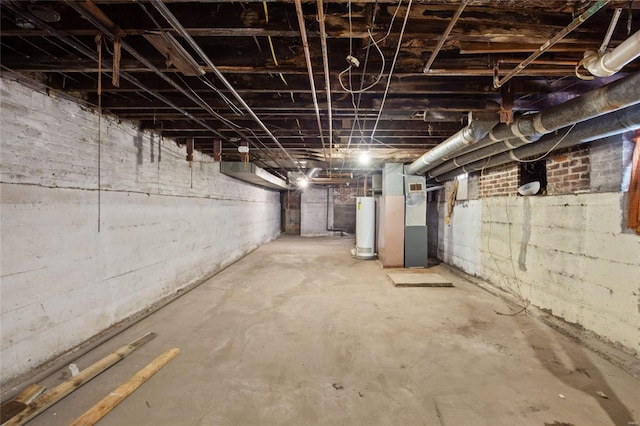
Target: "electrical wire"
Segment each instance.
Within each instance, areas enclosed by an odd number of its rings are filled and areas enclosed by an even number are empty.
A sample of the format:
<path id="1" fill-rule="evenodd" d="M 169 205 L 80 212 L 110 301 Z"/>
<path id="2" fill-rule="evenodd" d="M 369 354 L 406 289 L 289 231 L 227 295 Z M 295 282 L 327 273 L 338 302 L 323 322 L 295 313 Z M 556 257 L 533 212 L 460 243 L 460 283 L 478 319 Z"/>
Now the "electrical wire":
<path id="1" fill-rule="evenodd" d="M 576 125 L 578 123 L 574 123 L 560 139 L 544 154 L 541 156 L 535 159 L 525 160 L 521 160 L 514 156 L 516 155 L 511 150 L 511 158 L 520 163 L 531 163 L 539 161 L 543 159 L 548 155 L 566 138 Z"/>
<path id="2" fill-rule="evenodd" d="M 380 43 L 389 37 L 392 28 L 397 15 L 400 9 L 401 3 L 402 5 L 402 0 L 400 0 L 398 4 L 390 22 L 389 27 L 385 36 L 384 35 L 381 39 L 377 40 L 377 43 Z M 362 49 L 367 49 L 371 46 L 370 44 L 366 46 Z"/>
<path id="3" fill-rule="evenodd" d="M 513 277 L 522 305 L 520 310 L 514 313 L 505 313 L 494 310 L 497 315 L 508 316 L 514 316 L 526 311 L 530 304 L 529 300 L 526 300 L 523 295 L 519 280 L 516 277 L 515 269 L 513 265 L 513 257 L 511 249 L 512 242 L 511 227 L 508 211 L 508 205 L 505 204 L 507 219 L 507 225 L 509 228 L 509 240 L 510 262 L 512 267 Z M 490 206 L 486 199 L 488 197 L 482 197 L 482 202 L 483 208 L 486 208 L 488 216 L 487 249 L 490 256 L 500 275 L 500 278 L 506 288 L 511 288 L 507 280 L 506 275 L 503 271 L 498 262 L 495 254 L 491 248 L 491 239 L 493 219 Z M 480 172 L 480 182 L 483 179 L 485 170 L 491 160 L 491 156 L 487 158 L 487 159 Z"/>
<path id="4" fill-rule="evenodd" d="M 339 171 L 343 173 L 346 159 L 346 153 L 349 150 L 356 126 L 357 126 L 362 138 L 364 138 L 364 131 L 359 116 L 359 109 L 362 97 L 360 92 L 356 103 L 355 96 L 352 92 L 351 97 L 351 101 L 354 108 L 354 119 L 351 128 L 343 160 Z M 360 89 L 364 88 L 364 81 L 368 64 L 370 53 L 370 49 L 366 49 L 366 51 L 360 82 Z M 350 54 L 353 55 L 352 44 L 352 26 L 351 1 L 349 0 L 348 6 L 349 8 L 349 12 Z M 376 0 L 373 6 L 373 15 L 371 21 L 371 27 L 375 26 L 378 4 L 378 0 Z M 395 12 L 397 12 L 403 0 L 399 0 L 398 7 Z M 349 72 L 350 86 L 353 87 L 351 80 L 351 72 Z M 390 25 L 388 32 L 391 32 L 392 25 Z"/>
<path id="5" fill-rule="evenodd" d="M 339 73 L 338 80 L 343 90 L 348 93 L 355 94 L 363 93 L 369 90 L 379 83 L 382 78 L 384 74 L 384 70 L 386 63 L 384 55 L 377 42 L 374 38 L 369 28 L 368 30 L 368 34 L 381 57 L 382 63 L 381 69 L 379 74 L 375 81 L 371 84 L 365 88 L 357 90 L 348 89 L 344 84 L 342 80 L 342 77 L 345 73 L 350 72 L 354 65 L 351 65 L 346 69 Z"/>
<path id="6" fill-rule="evenodd" d="M 402 41 L 410 13 L 411 8 L 413 0 L 409 0 L 406 11 L 398 41 L 396 51 L 389 72 L 386 86 L 382 100 L 380 105 L 380 109 L 371 133 L 372 140 L 376 130 L 379 123 L 386 100 L 390 86 L 391 80 L 400 50 L 401 49 Z"/>

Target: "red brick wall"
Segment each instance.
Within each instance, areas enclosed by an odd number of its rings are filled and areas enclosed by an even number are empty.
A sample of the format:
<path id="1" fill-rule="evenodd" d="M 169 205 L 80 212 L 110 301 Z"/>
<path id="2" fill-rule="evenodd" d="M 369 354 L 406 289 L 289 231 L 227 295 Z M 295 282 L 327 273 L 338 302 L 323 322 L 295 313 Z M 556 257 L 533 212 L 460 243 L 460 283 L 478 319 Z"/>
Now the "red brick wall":
<path id="1" fill-rule="evenodd" d="M 567 152 L 551 155 L 547 160 L 547 194 L 552 195 L 570 194 L 579 191 L 588 191 L 590 188 L 589 146 L 579 146 L 574 148 Z"/>
<path id="2" fill-rule="evenodd" d="M 355 204 L 356 200 L 357 192 L 356 194 L 357 188 L 353 185 L 348 186 L 335 186 L 333 191 L 334 203 L 339 204 Z"/>
<path id="3" fill-rule="evenodd" d="M 517 191 L 519 180 L 519 164 L 508 164 L 484 172 L 480 179 L 480 197 L 506 196 L 513 196 L 517 195 Z"/>

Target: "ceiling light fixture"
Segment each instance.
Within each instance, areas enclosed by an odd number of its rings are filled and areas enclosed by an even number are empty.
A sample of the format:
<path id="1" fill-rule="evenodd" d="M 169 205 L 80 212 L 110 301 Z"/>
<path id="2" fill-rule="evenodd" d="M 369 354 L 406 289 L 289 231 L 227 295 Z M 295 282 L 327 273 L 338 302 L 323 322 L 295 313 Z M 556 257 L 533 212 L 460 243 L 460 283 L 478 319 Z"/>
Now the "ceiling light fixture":
<path id="1" fill-rule="evenodd" d="M 359 155 L 359 163 L 362 165 L 368 165 L 370 162 L 370 155 L 369 151 L 361 151 Z"/>

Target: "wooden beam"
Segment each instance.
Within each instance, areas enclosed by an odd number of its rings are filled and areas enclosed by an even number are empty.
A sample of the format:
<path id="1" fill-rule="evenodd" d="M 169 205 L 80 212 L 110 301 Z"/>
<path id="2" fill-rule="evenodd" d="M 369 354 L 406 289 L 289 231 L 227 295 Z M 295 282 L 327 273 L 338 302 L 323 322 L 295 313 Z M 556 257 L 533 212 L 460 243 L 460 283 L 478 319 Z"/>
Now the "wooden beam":
<path id="1" fill-rule="evenodd" d="M 285 30 L 261 28 L 255 28 L 238 27 L 234 28 L 186 28 L 186 30 L 191 36 L 198 37 L 270 37 L 296 38 L 300 36 L 299 30 Z M 44 37 L 49 36 L 49 33 L 43 30 L 35 29 L 4 29 L 0 31 L 0 37 Z M 129 36 L 147 35 L 150 31 L 159 31 L 175 35 L 179 34 L 172 28 L 166 28 L 159 30 L 156 28 L 131 28 L 122 30 Z M 332 38 L 361 38 L 368 37 L 368 32 L 356 31 L 350 33 L 343 31 L 334 31 L 328 30 L 328 36 Z M 69 29 L 64 32 L 73 36 L 95 36 L 96 30 L 88 29 Z M 308 38 L 320 38 L 319 32 L 315 31 L 308 31 Z"/>
<path id="2" fill-rule="evenodd" d="M 26 409 L 28 405 L 46 389 L 45 386 L 35 384 L 31 384 L 16 396 L 12 399 L 2 404 L 0 408 L 0 424 L 4 425 L 7 421 Z"/>
<path id="3" fill-rule="evenodd" d="M 503 43 L 469 42 L 460 42 L 460 54 L 485 54 L 508 53 L 528 53 L 536 51 L 540 46 L 535 44 L 527 43 Z M 597 49 L 599 46 L 598 42 L 575 44 L 560 43 L 553 46 L 546 51 L 548 52 L 583 52 L 589 49 Z"/>
<path id="4" fill-rule="evenodd" d="M 213 155 L 214 161 L 218 162 L 222 161 L 222 143 L 220 139 L 214 139 L 213 144 Z"/>
<path id="5" fill-rule="evenodd" d="M 5 426 L 18 426 L 23 425 L 83 385 L 107 369 L 123 359 L 140 347 L 155 337 L 156 333 L 148 333 L 126 345 L 83 370 L 75 376 L 52 389 L 33 401 L 21 412 L 9 420 Z"/>
<path id="6" fill-rule="evenodd" d="M 129 379 L 129 380 L 114 390 L 100 401 L 71 423 L 71 426 L 88 426 L 93 425 L 103 417 L 163 367 L 176 356 L 180 353 L 178 348 L 174 348 L 167 351 L 159 356 Z"/>

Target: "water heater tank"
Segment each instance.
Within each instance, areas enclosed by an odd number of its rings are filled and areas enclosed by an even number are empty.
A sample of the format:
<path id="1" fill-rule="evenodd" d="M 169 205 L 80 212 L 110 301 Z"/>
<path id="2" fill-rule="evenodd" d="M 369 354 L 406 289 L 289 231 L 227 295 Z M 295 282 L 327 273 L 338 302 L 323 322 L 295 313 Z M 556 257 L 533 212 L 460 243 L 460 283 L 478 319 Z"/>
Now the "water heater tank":
<path id="1" fill-rule="evenodd" d="M 375 198 L 371 197 L 357 197 L 356 202 L 356 242 L 355 257 L 361 259 L 371 259 L 376 258 L 375 247 Z"/>

